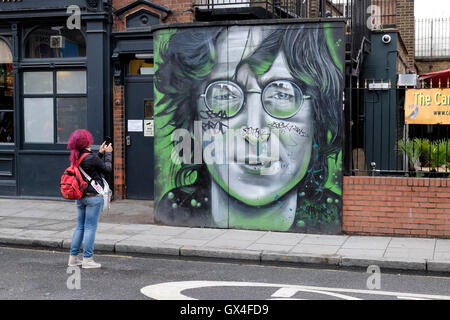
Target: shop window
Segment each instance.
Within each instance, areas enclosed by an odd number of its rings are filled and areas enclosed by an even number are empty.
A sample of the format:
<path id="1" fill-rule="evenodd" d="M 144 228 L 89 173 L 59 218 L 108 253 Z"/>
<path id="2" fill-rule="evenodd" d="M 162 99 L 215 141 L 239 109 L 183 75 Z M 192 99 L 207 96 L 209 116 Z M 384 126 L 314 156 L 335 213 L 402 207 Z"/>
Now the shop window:
<path id="1" fill-rule="evenodd" d="M 153 59 L 147 59 L 143 60 L 139 59 L 134 59 L 136 60 L 131 60 L 129 64 L 129 74 L 132 75 L 153 75 L 154 73 L 154 66 Z"/>
<path id="2" fill-rule="evenodd" d="M 11 50 L 6 42 L 0 39 L 0 143 L 14 143 L 14 90 L 13 86 L 14 80 L 13 74 L 12 55 Z"/>
<path id="3" fill-rule="evenodd" d="M 77 29 L 71 30 L 62 26 L 53 26 L 51 27 L 39 27 L 30 32 L 26 39 L 25 46 L 25 58 L 61 58 L 86 57 L 86 48 L 85 39 L 81 31 Z"/>
<path id="4" fill-rule="evenodd" d="M 74 130 L 87 127 L 87 97 L 86 70 L 59 70 L 55 71 L 23 72 L 24 83 L 24 143 L 67 143 L 69 136 Z"/>
<path id="5" fill-rule="evenodd" d="M 24 94 L 51 94 L 53 91 L 53 72 L 24 72 Z"/>
<path id="6" fill-rule="evenodd" d="M 87 98 L 78 97 L 80 98 L 57 98 L 57 113 L 58 135 L 58 143 L 66 143 L 69 138 L 71 133 L 77 129 L 87 127 Z"/>
<path id="7" fill-rule="evenodd" d="M 25 142 L 30 143 L 53 143 L 54 126 L 53 113 L 53 98 L 25 98 L 24 101 L 25 137 Z"/>

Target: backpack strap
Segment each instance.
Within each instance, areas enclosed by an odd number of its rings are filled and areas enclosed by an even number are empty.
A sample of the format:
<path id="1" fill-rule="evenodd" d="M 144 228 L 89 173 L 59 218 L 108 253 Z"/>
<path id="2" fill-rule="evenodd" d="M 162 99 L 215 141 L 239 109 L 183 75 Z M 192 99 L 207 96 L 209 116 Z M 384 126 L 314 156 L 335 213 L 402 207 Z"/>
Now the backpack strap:
<path id="1" fill-rule="evenodd" d="M 84 176 L 88 181 L 88 182 L 99 194 L 103 194 L 104 192 L 104 190 L 100 184 L 99 184 L 93 179 L 79 166 L 78 168 L 79 170 Z M 82 160 L 88 153 L 85 153 L 80 159 L 78 164 L 80 164 Z"/>
<path id="2" fill-rule="evenodd" d="M 79 159 L 77 163 L 76 167 L 79 167 L 84 158 L 90 153 L 84 153 Z"/>
<path id="3" fill-rule="evenodd" d="M 88 174 L 87 176 L 87 173 L 82 169 L 80 165 L 83 160 L 89 153 L 84 153 L 79 159 L 77 163 L 77 167 L 80 172 L 87 178 L 89 184 L 92 180 Z"/>

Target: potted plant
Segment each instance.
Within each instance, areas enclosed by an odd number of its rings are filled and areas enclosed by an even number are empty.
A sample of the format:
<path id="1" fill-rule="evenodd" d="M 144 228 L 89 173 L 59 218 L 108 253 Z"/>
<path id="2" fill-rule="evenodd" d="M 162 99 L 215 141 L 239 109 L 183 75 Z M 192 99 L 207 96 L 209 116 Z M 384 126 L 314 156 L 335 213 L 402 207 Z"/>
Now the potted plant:
<path id="1" fill-rule="evenodd" d="M 408 159 L 408 172 L 409 176 L 417 176 L 417 171 L 419 171 L 421 167 L 420 158 L 423 152 L 424 142 L 420 138 L 416 138 L 412 140 L 408 139 L 402 139 L 397 142 L 398 148 L 403 151 L 406 155 Z"/>

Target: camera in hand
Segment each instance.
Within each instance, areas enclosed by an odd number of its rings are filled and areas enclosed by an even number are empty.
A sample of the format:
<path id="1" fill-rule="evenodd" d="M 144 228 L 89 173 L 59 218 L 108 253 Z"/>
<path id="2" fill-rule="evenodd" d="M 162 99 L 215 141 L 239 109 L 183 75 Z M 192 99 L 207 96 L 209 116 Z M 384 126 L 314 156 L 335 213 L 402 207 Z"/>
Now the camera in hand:
<path id="1" fill-rule="evenodd" d="M 107 147 L 110 143 L 111 145 L 112 140 L 111 137 L 107 136 L 105 139 L 105 144 Z"/>

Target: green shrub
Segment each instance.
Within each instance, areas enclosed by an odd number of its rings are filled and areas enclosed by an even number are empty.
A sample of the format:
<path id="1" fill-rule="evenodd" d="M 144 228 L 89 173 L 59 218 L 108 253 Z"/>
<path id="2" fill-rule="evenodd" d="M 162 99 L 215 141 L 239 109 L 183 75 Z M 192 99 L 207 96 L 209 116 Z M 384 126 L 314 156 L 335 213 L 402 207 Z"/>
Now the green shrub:
<path id="1" fill-rule="evenodd" d="M 439 167 L 445 166 L 450 169 L 449 160 L 450 162 L 450 144 L 449 140 L 444 140 L 432 141 L 425 139 L 416 138 L 413 140 L 408 139 L 404 140 L 399 140 L 397 144 L 399 149 L 403 151 L 408 156 L 409 164 L 409 169 L 414 171 L 417 167 L 430 167 L 432 171 L 437 171 Z"/>

